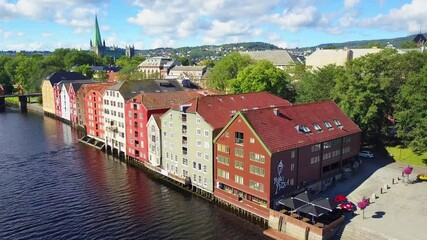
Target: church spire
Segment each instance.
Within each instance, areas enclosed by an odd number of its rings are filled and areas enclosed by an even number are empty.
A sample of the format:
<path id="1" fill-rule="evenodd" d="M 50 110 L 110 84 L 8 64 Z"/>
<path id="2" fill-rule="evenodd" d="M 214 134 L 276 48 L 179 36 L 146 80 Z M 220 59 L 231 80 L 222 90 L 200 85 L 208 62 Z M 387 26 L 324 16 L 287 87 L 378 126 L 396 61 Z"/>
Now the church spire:
<path id="1" fill-rule="evenodd" d="M 103 46 L 101 38 L 101 36 L 98 23 L 97 16 L 95 13 L 95 32 L 94 45 L 95 47 L 99 47 Z"/>

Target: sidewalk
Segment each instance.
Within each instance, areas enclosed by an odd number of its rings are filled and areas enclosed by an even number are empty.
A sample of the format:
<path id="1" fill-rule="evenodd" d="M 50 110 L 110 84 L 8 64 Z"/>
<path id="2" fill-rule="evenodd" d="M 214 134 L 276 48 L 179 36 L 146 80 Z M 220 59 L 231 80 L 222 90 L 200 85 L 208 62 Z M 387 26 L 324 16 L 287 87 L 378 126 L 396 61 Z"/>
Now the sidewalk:
<path id="1" fill-rule="evenodd" d="M 343 194 L 347 196 L 349 200 L 356 204 L 364 197 L 371 198 L 371 205 L 365 209 L 365 219 L 361 210 L 357 209 L 356 216 L 346 215 L 346 225 L 341 239 L 397 239 L 401 240 L 426 239 L 427 213 L 427 182 L 420 182 L 413 184 L 407 184 L 397 180 L 398 176 L 402 180 L 401 174 L 402 170 L 408 165 L 383 159 L 365 159 L 361 167 L 353 174 L 351 178 L 338 182 L 334 187 L 320 194 L 324 197 L 332 198 L 338 194 Z M 415 180 L 417 173 L 427 173 L 427 168 L 415 166 L 410 178 Z M 376 195 L 377 199 L 372 199 L 372 194 Z M 392 178 L 396 179 L 393 185 Z M 381 195 L 381 188 L 383 188 L 383 192 Z"/>

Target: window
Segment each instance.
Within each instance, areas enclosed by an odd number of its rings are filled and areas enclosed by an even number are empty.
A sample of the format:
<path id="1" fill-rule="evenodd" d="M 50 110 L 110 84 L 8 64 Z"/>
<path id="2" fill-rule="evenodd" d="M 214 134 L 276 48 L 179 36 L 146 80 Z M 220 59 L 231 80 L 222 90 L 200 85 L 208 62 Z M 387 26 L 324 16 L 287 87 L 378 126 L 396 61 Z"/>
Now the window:
<path id="1" fill-rule="evenodd" d="M 331 124 L 327 121 L 325 121 L 323 122 L 326 127 L 330 130 L 333 128 Z"/>
<path id="2" fill-rule="evenodd" d="M 143 119 L 143 114 L 141 113 L 139 113 L 139 119 Z"/>
<path id="3" fill-rule="evenodd" d="M 330 152 L 323 154 L 323 160 L 326 160 L 331 158 L 332 157 L 332 153 Z"/>
<path id="4" fill-rule="evenodd" d="M 217 157 L 217 162 L 228 166 L 229 164 L 229 158 L 219 155 Z"/>
<path id="5" fill-rule="evenodd" d="M 201 135 L 201 129 L 197 128 L 196 131 L 197 135 Z"/>
<path id="6" fill-rule="evenodd" d="M 226 145 L 221 144 L 217 144 L 218 152 L 221 152 L 229 154 L 230 152 L 230 147 Z"/>
<path id="7" fill-rule="evenodd" d="M 205 160 L 209 160 L 209 154 L 205 154 L 204 157 Z"/>
<path id="8" fill-rule="evenodd" d="M 235 176 L 235 182 L 239 184 L 242 184 L 243 185 L 244 180 L 242 176 L 236 175 Z"/>
<path id="9" fill-rule="evenodd" d="M 321 127 L 319 127 L 321 126 L 316 123 L 314 123 L 313 126 L 317 132 L 322 132 L 323 131 Z"/>
<path id="10" fill-rule="evenodd" d="M 260 176 L 264 177 L 265 173 L 264 169 L 253 165 L 250 165 L 250 173 Z"/>
<path id="11" fill-rule="evenodd" d="M 228 138 L 229 138 L 229 132 L 225 132 L 225 137 Z"/>
<path id="12" fill-rule="evenodd" d="M 254 138 L 250 138 L 250 143 L 255 143 L 255 139 Z"/>
<path id="13" fill-rule="evenodd" d="M 344 136 L 343 141 L 344 143 L 348 143 L 351 142 L 351 137 L 349 136 L 345 137 Z"/>
<path id="14" fill-rule="evenodd" d="M 202 153 L 199 151 L 197 151 L 197 156 L 198 158 L 202 158 Z"/>
<path id="15" fill-rule="evenodd" d="M 181 114 L 181 119 L 184 123 L 185 122 L 187 121 L 187 117 L 186 114 Z"/>
<path id="16" fill-rule="evenodd" d="M 323 149 L 327 149 L 331 147 L 332 147 L 332 142 L 330 141 L 326 141 L 328 142 L 324 142 L 323 145 Z"/>
<path id="17" fill-rule="evenodd" d="M 299 131 L 307 134 L 313 133 L 312 132 L 307 126 L 303 125 L 299 125 L 298 128 Z"/>
<path id="18" fill-rule="evenodd" d="M 250 153 L 250 160 L 253 161 L 261 163 L 265 163 L 265 156 L 263 155 L 251 152 Z"/>
<path id="19" fill-rule="evenodd" d="M 244 138 L 244 133 L 240 132 L 235 132 L 235 143 L 238 144 L 243 144 Z"/>
<path id="20" fill-rule="evenodd" d="M 198 163 L 198 170 L 201 171 L 202 169 L 202 164 L 200 163 Z"/>
<path id="21" fill-rule="evenodd" d="M 320 155 L 318 156 L 312 157 L 310 160 L 310 164 L 314 164 L 318 162 L 320 162 Z"/>
<path id="22" fill-rule="evenodd" d="M 229 172 L 222 170 L 223 169 L 218 169 L 217 172 L 217 176 L 227 179 L 229 179 Z"/>
<path id="23" fill-rule="evenodd" d="M 208 130 L 204 130 L 204 136 L 207 137 L 209 136 L 209 131 Z"/>
<path id="24" fill-rule="evenodd" d="M 314 144 L 316 145 L 312 145 L 311 148 L 311 152 L 315 152 L 320 150 L 321 146 L 320 144 Z"/>
<path id="25" fill-rule="evenodd" d="M 202 141 L 200 140 L 196 140 L 196 144 L 197 146 L 201 146 L 202 145 Z"/>
<path id="26" fill-rule="evenodd" d="M 196 118 L 196 123 L 199 124 L 201 123 L 201 119 L 200 118 Z"/>
<path id="27" fill-rule="evenodd" d="M 207 165 L 203 165 L 203 172 L 206 173 L 207 173 Z"/>
<path id="28" fill-rule="evenodd" d="M 344 147 L 342 151 L 343 154 L 346 153 L 350 152 L 350 146 L 346 147 Z"/>
<path id="29" fill-rule="evenodd" d="M 295 158 L 296 152 L 294 149 L 292 152 L 291 150 L 291 158 Z"/>
<path id="30" fill-rule="evenodd" d="M 207 178 L 204 178 L 204 186 L 207 187 Z"/>
<path id="31" fill-rule="evenodd" d="M 296 170 L 295 169 L 295 165 L 296 164 L 292 163 L 290 169 L 292 171 Z"/>
<path id="32" fill-rule="evenodd" d="M 341 122 L 339 120 L 335 119 L 333 121 L 336 126 L 338 127 L 342 126 Z"/>
<path id="33" fill-rule="evenodd" d="M 186 158 L 182 158 L 182 161 L 183 165 L 189 166 L 188 165 L 188 159 Z"/>
<path id="34" fill-rule="evenodd" d="M 244 163 L 240 161 L 236 160 L 235 161 L 235 168 L 238 169 L 243 170 L 244 168 Z"/>
<path id="35" fill-rule="evenodd" d="M 210 145 L 208 141 L 205 141 L 204 144 L 204 148 L 209 149 L 210 147 Z"/>
<path id="36" fill-rule="evenodd" d="M 332 152 L 332 157 L 335 157 L 340 155 L 340 150 L 336 150 Z"/>
<path id="37" fill-rule="evenodd" d="M 236 148 L 235 151 L 235 156 L 242 157 L 243 159 L 244 155 L 244 151 L 245 150 L 241 149 Z"/>
<path id="38" fill-rule="evenodd" d="M 196 169 L 197 169 L 197 163 L 193 161 L 193 168 Z"/>
<path id="39" fill-rule="evenodd" d="M 249 181 L 249 186 L 250 188 L 258 191 L 263 192 L 264 188 L 263 190 L 263 184 L 257 182 L 252 180 Z"/>

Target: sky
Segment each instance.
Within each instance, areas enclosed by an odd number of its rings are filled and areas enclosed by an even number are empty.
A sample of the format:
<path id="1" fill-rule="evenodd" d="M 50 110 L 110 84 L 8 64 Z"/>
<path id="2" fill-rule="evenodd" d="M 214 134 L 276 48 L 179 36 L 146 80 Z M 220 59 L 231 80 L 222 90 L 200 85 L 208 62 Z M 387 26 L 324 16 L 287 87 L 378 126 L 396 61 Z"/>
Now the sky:
<path id="1" fill-rule="evenodd" d="M 427 0 L 0 0 L 0 50 L 30 50 L 45 50 L 52 51 L 58 48 L 73 48 L 85 50 L 89 49 L 89 42 L 94 36 L 94 21 L 96 13 L 100 27 L 101 35 L 107 46 L 124 47 L 131 44 L 137 49 L 148 49 L 162 47 L 175 47 L 213 45 L 228 43 L 262 41 L 284 48 L 308 47 L 326 43 L 401 37 L 427 31 Z"/>

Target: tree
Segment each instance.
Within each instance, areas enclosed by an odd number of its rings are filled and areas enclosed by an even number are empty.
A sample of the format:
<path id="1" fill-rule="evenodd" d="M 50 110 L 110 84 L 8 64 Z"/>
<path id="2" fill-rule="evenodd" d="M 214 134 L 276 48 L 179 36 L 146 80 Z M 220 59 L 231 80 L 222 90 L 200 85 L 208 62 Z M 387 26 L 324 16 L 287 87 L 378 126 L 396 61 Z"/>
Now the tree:
<path id="1" fill-rule="evenodd" d="M 267 91 L 276 95 L 284 98 L 292 102 L 295 100 L 295 91 L 293 87 L 290 82 L 290 76 L 282 70 L 277 68 L 270 61 L 261 60 L 255 64 L 247 66 L 243 70 L 238 73 L 237 78 L 231 80 L 229 85 L 230 93 L 239 93 L 254 92 Z"/>
<path id="2" fill-rule="evenodd" d="M 313 72 L 306 72 L 300 75 L 302 79 L 296 83 L 297 101 L 301 103 L 310 102 L 323 101 L 321 100 L 333 99 L 332 90 L 334 89 L 336 80 L 343 76 L 345 72 L 344 68 L 340 66 L 332 65 L 328 65 Z"/>
<path id="3" fill-rule="evenodd" d="M 192 63 L 188 57 L 182 56 L 183 57 L 179 57 L 179 62 L 180 62 L 182 66 L 190 66 Z"/>
<path id="4" fill-rule="evenodd" d="M 95 62 L 99 64 L 99 63 L 103 64 L 103 59 L 93 53 L 90 53 L 77 50 L 73 49 L 64 56 L 64 62 L 66 70 L 70 70 L 72 67 L 86 64 L 95 65 Z"/>
<path id="5" fill-rule="evenodd" d="M 427 63 L 418 74 L 412 74 L 408 79 L 400 90 L 397 96 L 397 101 L 395 108 L 396 113 L 395 115 L 397 131 L 397 136 L 402 139 L 404 146 L 409 146 L 415 153 L 420 154 L 427 151 L 427 109 L 426 105 L 427 99 Z"/>
<path id="6" fill-rule="evenodd" d="M 94 74 L 94 72 L 92 68 L 92 67 L 87 64 L 83 65 L 81 65 L 75 68 L 75 72 L 79 72 L 86 76 L 88 78 L 92 78 Z"/>
<path id="7" fill-rule="evenodd" d="M 406 40 L 408 41 L 404 41 L 400 43 L 400 48 L 406 49 L 417 48 L 418 48 L 418 44 L 410 40 Z"/>
<path id="8" fill-rule="evenodd" d="M 370 137 L 380 137 L 385 130 L 389 123 L 386 116 L 392 113 L 392 105 L 394 101 L 390 95 L 393 84 L 400 76 L 394 76 L 395 72 L 392 68 L 392 64 L 396 59 L 396 51 L 391 49 L 387 49 L 375 54 L 369 54 L 363 57 L 351 61 L 347 63 L 345 73 L 342 77 L 337 79 L 335 87 L 333 91 L 333 98 L 352 120 L 362 129 L 365 136 Z"/>
<path id="9" fill-rule="evenodd" d="M 198 63 L 200 64 L 197 65 L 203 66 L 207 66 L 209 68 L 213 68 L 215 66 L 215 62 L 213 60 L 209 59 L 206 59 L 204 60 Z"/>
<path id="10" fill-rule="evenodd" d="M 5 56 L 0 56 L 0 83 L 3 87 L 5 89 L 6 93 L 11 93 L 13 89 L 13 85 L 10 77 L 7 73 L 4 67 L 6 63 L 12 59 L 11 57 Z"/>
<path id="11" fill-rule="evenodd" d="M 228 55 L 220 59 L 212 70 L 208 77 L 207 83 L 209 87 L 215 88 L 220 91 L 224 91 L 227 89 L 229 80 L 236 78 L 239 71 L 246 67 L 254 62 L 248 55 L 243 55 L 237 52 L 233 52 Z"/>

